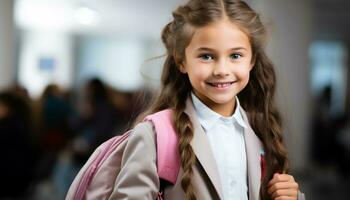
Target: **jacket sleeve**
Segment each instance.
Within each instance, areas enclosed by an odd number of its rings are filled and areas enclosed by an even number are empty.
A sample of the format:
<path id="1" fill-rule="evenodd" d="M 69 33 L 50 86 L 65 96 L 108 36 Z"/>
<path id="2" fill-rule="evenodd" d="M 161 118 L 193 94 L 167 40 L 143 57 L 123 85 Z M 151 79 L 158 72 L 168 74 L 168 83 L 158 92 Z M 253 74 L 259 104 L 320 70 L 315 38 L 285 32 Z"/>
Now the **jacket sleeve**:
<path id="1" fill-rule="evenodd" d="M 117 176 L 114 189 L 109 199 L 112 200 L 135 200 L 146 199 L 153 200 L 157 198 L 160 182 L 157 172 L 156 159 L 156 150 L 155 135 L 153 131 L 153 125 L 149 122 L 144 122 L 137 125 L 134 129 L 125 148 L 122 160 L 120 173 Z"/>

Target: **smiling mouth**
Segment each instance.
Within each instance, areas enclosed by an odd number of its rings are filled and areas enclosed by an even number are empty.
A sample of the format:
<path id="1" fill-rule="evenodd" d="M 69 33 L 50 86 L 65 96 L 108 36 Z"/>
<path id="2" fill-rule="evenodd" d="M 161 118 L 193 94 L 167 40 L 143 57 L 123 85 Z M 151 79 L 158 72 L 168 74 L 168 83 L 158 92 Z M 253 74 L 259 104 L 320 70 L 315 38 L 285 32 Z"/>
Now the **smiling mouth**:
<path id="1" fill-rule="evenodd" d="M 210 82 L 206 83 L 214 87 L 221 88 L 225 88 L 230 86 L 234 83 L 236 82 L 234 81 L 232 82 L 221 82 L 223 83 L 217 82 L 212 82 L 212 83 Z"/>

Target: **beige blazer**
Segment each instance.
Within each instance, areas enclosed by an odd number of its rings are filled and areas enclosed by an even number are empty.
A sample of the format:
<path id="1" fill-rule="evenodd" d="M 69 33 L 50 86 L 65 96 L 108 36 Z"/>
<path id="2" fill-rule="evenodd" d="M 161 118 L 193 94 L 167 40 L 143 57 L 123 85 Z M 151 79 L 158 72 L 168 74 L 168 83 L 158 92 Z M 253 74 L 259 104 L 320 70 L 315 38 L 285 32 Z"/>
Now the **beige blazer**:
<path id="1" fill-rule="evenodd" d="M 156 139 L 151 122 L 144 122 L 137 125 L 134 129 L 133 135 L 130 138 L 126 147 L 122 162 L 122 167 L 115 183 L 115 187 L 110 199 L 117 200 L 127 199 L 130 200 L 136 200 L 147 199 L 152 200 L 156 199 L 160 183 L 157 173 L 156 162 Z M 212 200 L 223 199 L 223 194 L 220 181 L 220 177 L 212 151 L 205 133 L 198 121 L 193 106 L 191 99 L 187 100 L 187 106 L 185 111 L 189 116 L 193 124 L 194 130 L 194 136 L 191 145 L 197 158 L 197 162 L 193 168 L 194 173 L 192 181 L 196 194 L 198 200 Z M 261 176 L 260 157 L 260 153 L 261 143 L 250 126 L 244 129 L 244 134 L 247 157 L 249 200 L 259 200 L 260 180 Z M 165 200 L 179 200 L 184 199 L 184 193 L 181 187 L 181 178 L 183 174 L 182 168 L 180 169 L 176 184 L 165 188 L 164 194 Z M 245 121 L 248 121 L 245 111 L 241 108 L 241 112 Z M 299 192 L 298 196 L 298 200 L 304 200 L 304 195 Z"/>

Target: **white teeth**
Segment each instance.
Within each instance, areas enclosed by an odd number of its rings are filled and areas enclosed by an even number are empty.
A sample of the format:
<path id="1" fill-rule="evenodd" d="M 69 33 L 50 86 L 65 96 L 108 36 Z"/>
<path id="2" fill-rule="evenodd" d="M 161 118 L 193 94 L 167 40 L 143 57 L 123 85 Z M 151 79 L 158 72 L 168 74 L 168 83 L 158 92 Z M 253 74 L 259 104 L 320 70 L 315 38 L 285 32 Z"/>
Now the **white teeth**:
<path id="1" fill-rule="evenodd" d="M 221 88 L 227 87 L 231 85 L 231 83 L 212 83 L 212 85 L 216 87 Z"/>

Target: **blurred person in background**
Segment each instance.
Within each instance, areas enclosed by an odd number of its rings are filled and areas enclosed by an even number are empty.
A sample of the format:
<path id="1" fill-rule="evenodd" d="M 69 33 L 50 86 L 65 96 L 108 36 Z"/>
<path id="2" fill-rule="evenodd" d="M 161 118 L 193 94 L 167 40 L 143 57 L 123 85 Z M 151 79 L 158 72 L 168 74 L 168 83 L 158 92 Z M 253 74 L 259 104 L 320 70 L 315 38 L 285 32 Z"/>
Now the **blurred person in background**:
<path id="1" fill-rule="evenodd" d="M 350 164 L 350 158 L 349 154 L 350 150 L 349 146 L 350 142 L 349 129 L 350 126 L 347 123 L 347 115 L 332 111 L 332 99 L 333 91 L 331 86 L 326 86 L 314 102 L 315 102 L 313 114 L 312 134 L 311 141 L 311 153 L 314 164 L 313 173 L 315 173 L 314 182 L 315 191 L 319 191 L 324 200 L 330 198 L 333 196 L 341 197 L 342 193 L 348 191 Z"/>
<path id="2" fill-rule="evenodd" d="M 312 153 L 314 161 L 321 166 L 329 166 L 335 160 L 333 160 L 335 152 L 335 133 L 334 135 L 335 129 L 335 122 L 331 113 L 331 99 L 332 91 L 330 86 L 324 88 L 322 92 L 315 102 L 316 102 L 314 110 L 314 118 L 312 140 Z"/>
<path id="3" fill-rule="evenodd" d="M 331 102 L 332 92 L 331 86 L 326 86 L 322 91 L 320 95 L 315 102 L 314 115 L 313 131 L 312 138 L 312 154 L 313 158 L 317 165 L 321 166 L 323 168 L 330 168 L 335 167 L 340 174 L 344 175 L 348 173 L 348 168 L 347 170 L 349 156 L 345 153 L 347 152 L 345 143 L 346 139 L 344 135 L 344 131 L 346 128 L 346 115 L 332 112 L 332 106 Z"/>
<path id="4" fill-rule="evenodd" d="M 38 148 L 40 151 L 40 157 L 35 169 L 34 178 L 35 176 L 34 189 L 33 194 L 36 195 L 34 199 L 46 199 L 35 193 L 43 192 L 42 185 L 50 185 L 53 177 L 55 174 L 55 168 L 59 162 L 59 155 L 65 148 L 72 136 L 72 132 L 70 122 L 75 113 L 73 108 L 69 100 L 66 96 L 66 92 L 57 85 L 55 84 L 50 84 L 45 88 L 41 97 L 34 107 L 35 109 L 36 129 L 38 133 L 37 139 L 38 143 Z"/>
<path id="5" fill-rule="evenodd" d="M 54 152 L 58 152 L 63 149 L 68 139 L 71 135 L 70 133 L 69 120 L 73 112 L 73 110 L 69 102 L 65 97 L 65 93 L 60 89 L 58 85 L 50 84 L 45 89 L 42 96 L 42 116 L 43 137 L 43 141 L 44 147 L 46 151 Z"/>
<path id="6" fill-rule="evenodd" d="M 89 80 L 84 88 L 84 97 L 81 103 L 82 107 L 77 128 L 77 135 L 74 141 L 73 146 L 76 161 L 81 164 L 85 162 L 95 148 L 103 142 L 114 136 L 117 133 L 115 132 L 120 122 L 120 115 L 117 110 L 113 103 L 111 98 L 110 91 L 104 83 L 100 79 L 96 78 L 93 78 Z"/>
<path id="7" fill-rule="evenodd" d="M 71 120 L 72 131 L 74 132 L 74 137 L 72 141 L 69 141 L 64 151 L 61 152 L 58 161 L 54 166 L 53 170 L 52 179 L 58 199 L 63 199 L 70 185 L 78 171 L 86 161 L 96 147 L 113 136 L 123 133 L 131 114 L 134 110 L 133 103 L 133 93 L 122 92 L 109 87 L 101 80 L 97 78 L 91 78 L 83 88 L 83 94 L 81 99 L 78 103 L 81 108 L 80 113 Z"/>
<path id="8" fill-rule="evenodd" d="M 15 199 L 23 197 L 27 192 L 33 177 L 32 176 L 36 158 L 31 139 L 32 130 L 30 124 L 30 108 L 25 99 L 22 98 L 11 92 L 4 92 L 0 94 L 0 131 L 1 135 L 0 140 L 1 164 L 0 169 L 1 173 L 0 177 L 1 185 L 0 199 L 4 198 Z"/>

